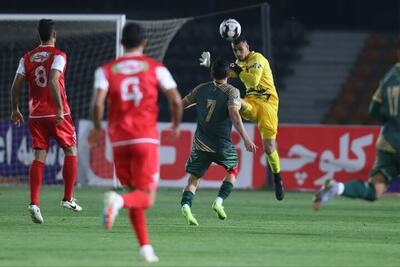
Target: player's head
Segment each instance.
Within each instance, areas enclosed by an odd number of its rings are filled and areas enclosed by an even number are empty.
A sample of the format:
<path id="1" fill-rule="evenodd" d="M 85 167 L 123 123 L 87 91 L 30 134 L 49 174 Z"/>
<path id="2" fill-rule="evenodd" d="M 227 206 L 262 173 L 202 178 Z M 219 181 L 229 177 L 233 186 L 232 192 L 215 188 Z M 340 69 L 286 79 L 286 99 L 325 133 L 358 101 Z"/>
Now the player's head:
<path id="1" fill-rule="evenodd" d="M 122 38 L 121 43 L 124 47 L 126 49 L 132 49 L 140 47 L 144 47 L 146 43 L 146 40 L 144 31 L 143 27 L 136 23 L 129 23 L 124 26 L 122 34 Z"/>
<path id="2" fill-rule="evenodd" d="M 212 61 L 211 68 L 211 75 L 213 79 L 218 80 L 223 80 L 229 77 L 229 64 L 226 60 L 219 58 L 217 59 Z"/>
<path id="3" fill-rule="evenodd" d="M 40 39 L 42 43 L 46 43 L 52 40 L 53 38 L 55 42 L 56 37 L 55 24 L 53 20 L 49 19 L 41 19 L 39 22 L 38 27 L 38 31 Z"/>
<path id="4" fill-rule="evenodd" d="M 235 56 L 238 60 L 242 61 L 246 60 L 250 53 L 248 42 L 246 38 L 242 36 L 239 36 L 239 37 L 232 41 L 231 46 L 232 44 L 232 49 Z"/>

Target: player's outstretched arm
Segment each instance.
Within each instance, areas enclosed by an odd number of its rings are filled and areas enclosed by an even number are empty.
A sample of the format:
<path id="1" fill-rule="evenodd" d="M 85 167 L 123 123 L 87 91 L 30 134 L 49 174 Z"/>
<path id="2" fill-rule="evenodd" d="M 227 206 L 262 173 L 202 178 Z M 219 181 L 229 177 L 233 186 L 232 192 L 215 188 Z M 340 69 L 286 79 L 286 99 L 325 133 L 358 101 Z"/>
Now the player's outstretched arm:
<path id="1" fill-rule="evenodd" d="M 19 99 L 22 88 L 25 78 L 24 76 L 18 73 L 15 76 L 11 89 L 11 105 L 12 107 L 11 120 L 19 127 L 24 120 L 23 121 L 23 116 L 19 109 Z"/>
<path id="2" fill-rule="evenodd" d="M 235 128 L 236 129 L 243 140 L 247 151 L 251 152 L 255 152 L 257 148 L 257 146 L 251 140 L 248 135 L 246 130 L 245 129 L 239 112 L 239 108 L 236 106 L 229 106 L 228 108 L 230 117 Z"/>

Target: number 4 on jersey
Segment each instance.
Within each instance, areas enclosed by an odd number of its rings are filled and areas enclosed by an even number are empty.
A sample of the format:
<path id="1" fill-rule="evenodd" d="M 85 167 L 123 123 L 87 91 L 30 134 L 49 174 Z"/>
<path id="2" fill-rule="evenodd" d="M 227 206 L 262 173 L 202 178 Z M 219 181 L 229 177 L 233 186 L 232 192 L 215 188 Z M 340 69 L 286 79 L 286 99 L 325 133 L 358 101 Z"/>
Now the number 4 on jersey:
<path id="1" fill-rule="evenodd" d="M 121 84 L 121 97 L 123 101 L 131 101 L 133 100 L 135 107 L 138 107 L 143 97 L 143 94 L 140 89 L 140 81 L 138 77 L 129 77 L 125 79 L 124 79 Z"/>

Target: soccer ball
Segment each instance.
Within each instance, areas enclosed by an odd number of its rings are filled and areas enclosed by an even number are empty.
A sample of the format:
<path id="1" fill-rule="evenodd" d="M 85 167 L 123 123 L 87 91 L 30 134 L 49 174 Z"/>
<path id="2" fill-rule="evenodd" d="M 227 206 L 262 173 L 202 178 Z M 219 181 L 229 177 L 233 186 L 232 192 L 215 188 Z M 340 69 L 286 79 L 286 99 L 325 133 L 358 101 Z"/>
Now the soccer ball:
<path id="1" fill-rule="evenodd" d="M 229 41 L 232 41 L 240 36 L 241 32 L 241 27 L 240 23 L 236 20 L 231 18 L 225 20 L 220 24 L 219 31 L 222 38 Z"/>

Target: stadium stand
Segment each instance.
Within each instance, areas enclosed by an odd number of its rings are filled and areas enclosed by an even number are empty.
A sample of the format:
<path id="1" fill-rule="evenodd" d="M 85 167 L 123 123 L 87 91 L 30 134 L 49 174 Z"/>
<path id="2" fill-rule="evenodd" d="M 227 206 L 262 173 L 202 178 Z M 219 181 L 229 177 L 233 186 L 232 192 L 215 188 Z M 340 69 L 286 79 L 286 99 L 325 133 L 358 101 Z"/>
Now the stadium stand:
<path id="1" fill-rule="evenodd" d="M 300 51 L 301 59 L 293 65 L 294 72 L 292 76 L 288 77 L 285 82 L 286 86 L 284 91 L 280 91 L 280 122 L 287 123 L 321 123 L 326 113 L 329 109 L 330 103 L 337 95 L 352 66 L 356 60 L 359 51 L 367 38 L 367 34 L 358 32 L 328 31 L 312 31 L 307 34 L 308 45 L 304 46 Z"/>
<path id="2" fill-rule="evenodd" d="M 342 86 L 341 90 L 333 101 L 323 123 L 334 124 L 376 124 L 376 122 L 368 113 L 368 107 L 372 96 L 379 84 L 381 78 L 396 61 L 396 48 L 400 43 L 400 37 L 393 33 L 370 33 L 358 55 L 357 59 Z"/>

